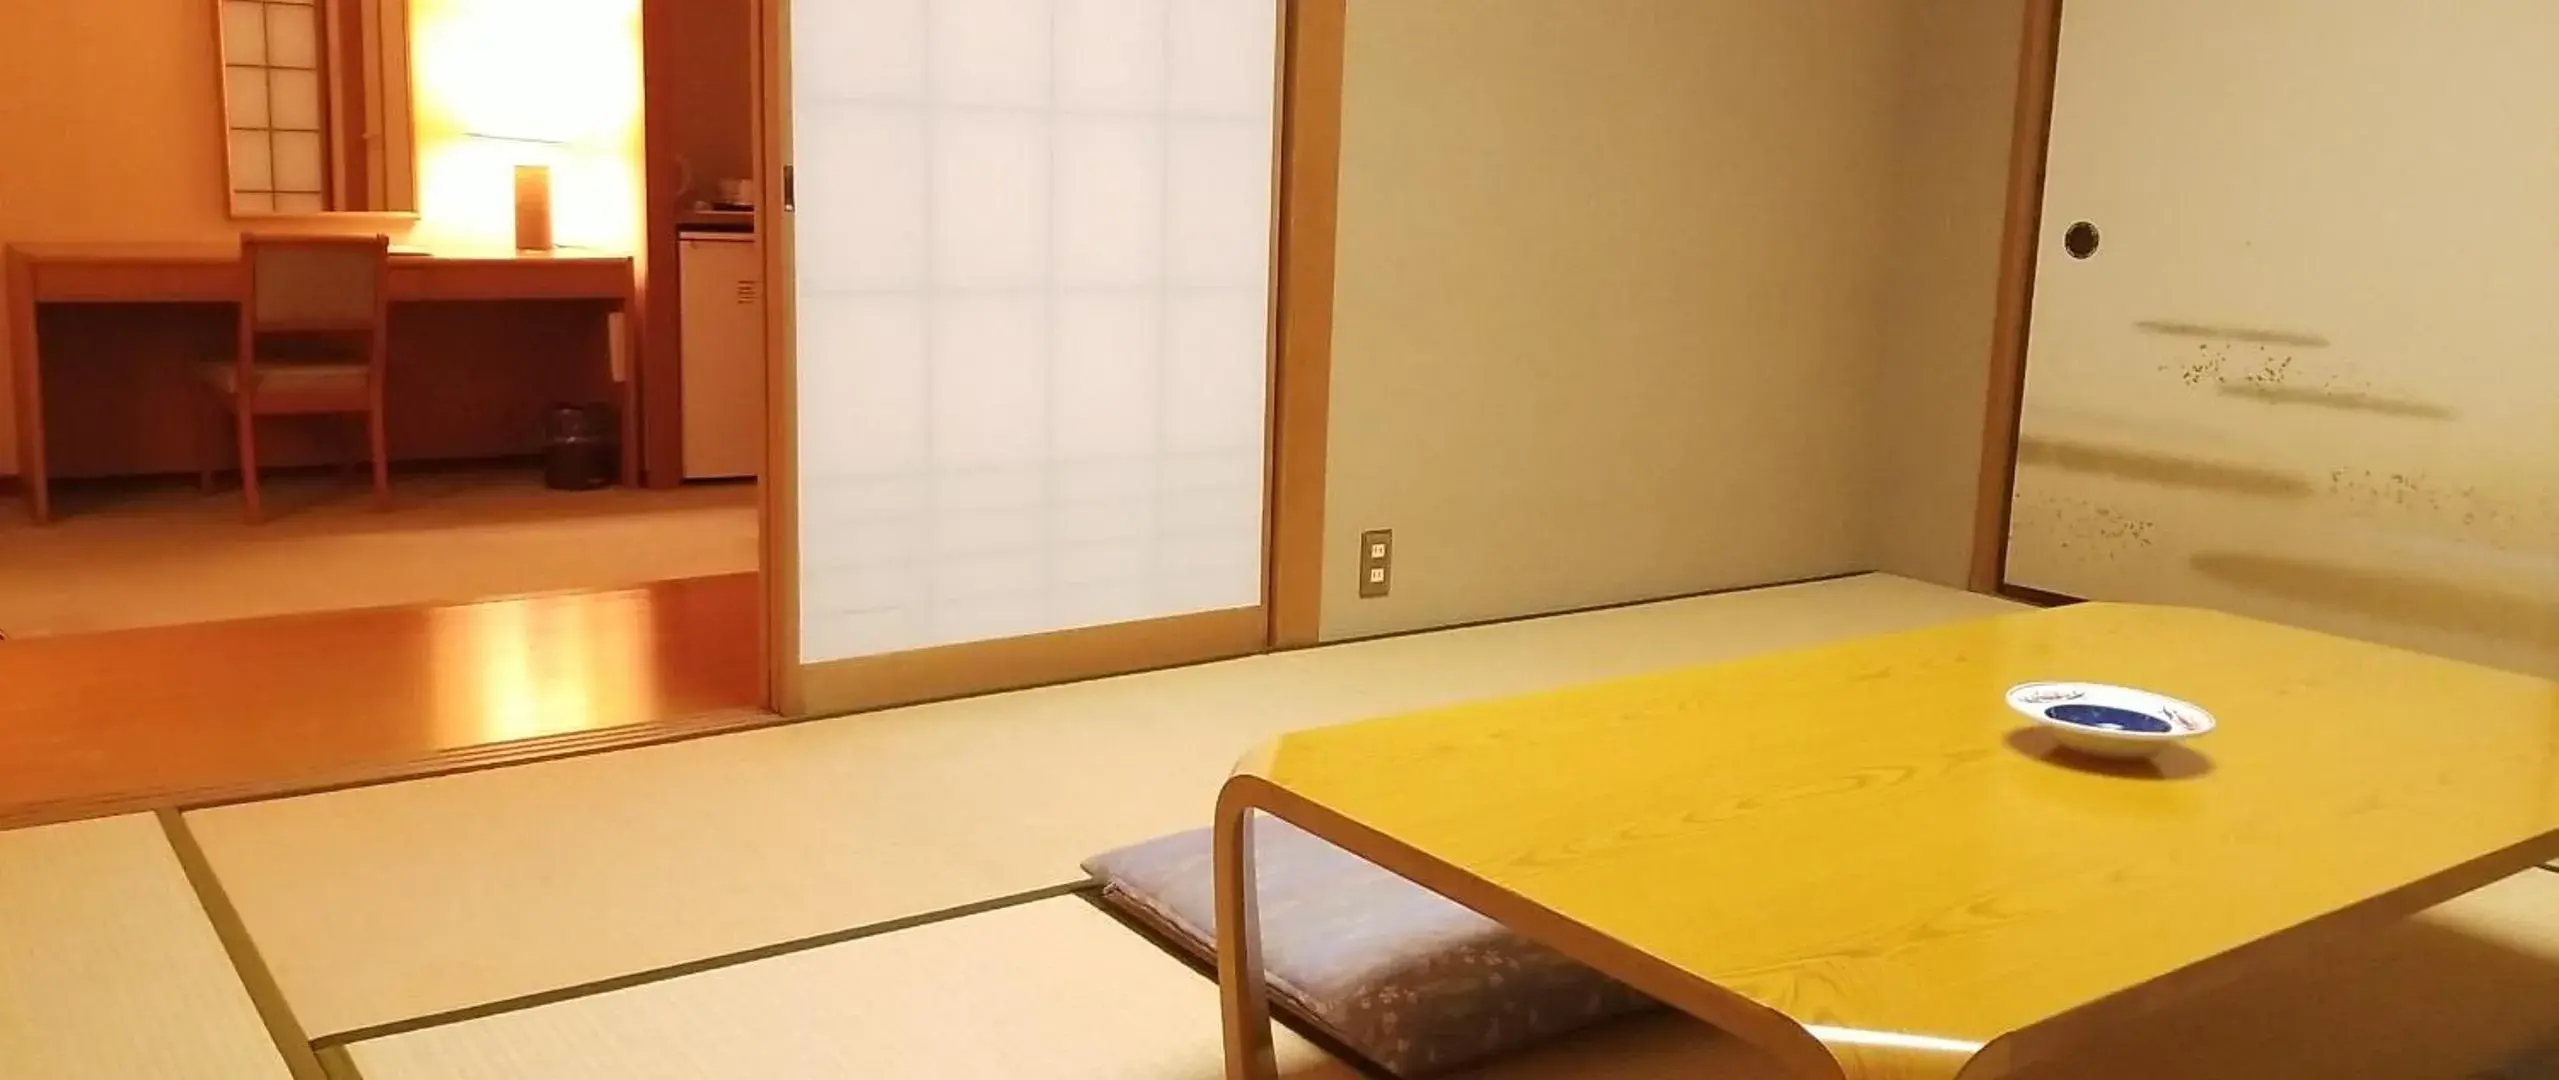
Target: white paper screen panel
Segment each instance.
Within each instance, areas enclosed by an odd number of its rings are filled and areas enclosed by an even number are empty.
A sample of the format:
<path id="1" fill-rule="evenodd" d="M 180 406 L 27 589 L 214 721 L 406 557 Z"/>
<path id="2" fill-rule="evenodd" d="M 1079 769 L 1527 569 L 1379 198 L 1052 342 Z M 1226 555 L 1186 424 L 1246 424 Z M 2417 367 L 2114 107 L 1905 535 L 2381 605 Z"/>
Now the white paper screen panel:
<path id="1" fill-rule="evenodd" d="M 2559 362 L 2559 145 L 2549 135 L 2559 96 L 2550 66 L 2559 8 L 2542 0 L 2255 0 L 2071 0 L 2064 19 L 2007 569 L 2009 582 L 2076 596 L 2208 606 L 2543 674 L 2559 675 Z M 2098 227 L 2094 254 L 2071 258 L 2065 235 L 2080 220 Z"/>
<path id="2" fill-rule="evenodd" d="M 1279 9 L 1277 0 L 797 0 L 792 11 L 802 661 L 811 663 L 1259 604 L 1261 595 Z"/>

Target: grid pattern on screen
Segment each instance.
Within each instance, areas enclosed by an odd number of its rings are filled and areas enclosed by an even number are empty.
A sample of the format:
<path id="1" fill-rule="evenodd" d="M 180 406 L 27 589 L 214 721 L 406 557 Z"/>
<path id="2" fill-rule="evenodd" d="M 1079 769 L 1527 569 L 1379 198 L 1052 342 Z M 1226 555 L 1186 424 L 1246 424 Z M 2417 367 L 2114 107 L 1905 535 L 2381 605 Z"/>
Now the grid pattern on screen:
<path id="1" fill-rule="evenodd" d="M 222 0 L 223 44 L 234 207 L 240 211 L 297 213 L 318 212 L 326 208 L 325 92 L 324 88 L 322 6 L 314 0 Z"/>
<path id="2" fill-rule="evenodd" d="M 1277 0 L 800 0 L 793 11 L 803 661 L 815 662 L 1250 605 L 1260 602 L 1278 21 Z"/>

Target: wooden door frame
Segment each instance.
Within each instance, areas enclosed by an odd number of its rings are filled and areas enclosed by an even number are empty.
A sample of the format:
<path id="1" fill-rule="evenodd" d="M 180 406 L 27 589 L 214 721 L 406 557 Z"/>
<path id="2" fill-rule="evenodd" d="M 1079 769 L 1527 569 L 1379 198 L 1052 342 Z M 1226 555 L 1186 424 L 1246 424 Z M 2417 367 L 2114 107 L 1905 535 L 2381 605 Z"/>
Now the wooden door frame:
<path id="1" fill-rule="evenodd" d="M 1272 372 L 1267 479 L 1265 605 L 1269 617 L 1266 646 L 1273 649 L 1308 648 L 1321 640 L 1325 485 L 1333 334 L 1348 0 L 1286 0 L 1281 72 Z"/>
<path id="2" fill-rule="evenodd" d="M 625 433 L 637 432 L 639 443 L 626 452 L 637 459 L 643 484 L 651 488 L 672 488 L 683 483 L 681 452 L 682 313 L 679 242 L 676 231 L 683 170 L 675 144 L 675 112 L 684 88 L 669 57 L 676 29 L 672 0 L 641 0 L 643 80 L 642 151 L 643 232 L 639 246 L 642 286 L 639 306 L 631 318 L 642 347 L 628 407 L 639 413 L 624 424 Z"/>
<path id="3" fill-rule="evenodd" d="M 1077 678 L 1129 667 L 1159 666 L 1236 653 L 1216 642 L 1249 639 L 1253 651 L 1314 645 L 1320 636 L 1324 490 L 1345 47 L 1349 0 L 1281 0 L 1280 39 L 1264 529 L 1266 561 L 1260 609 L 1212 612 L 1083 631 L 899 654 L 900 669 L 881 694 L 859 694 L 851 708 Z M 795 233 L 785 169 L 791 157 L 789 0 L 757 0 L 757 172 L 774 189 L 758 208 L 766 288 L 767 446 L 760 495 L 768 705 L 787 717 L 844 709 L 847 677 L 806 671 L 799 659 L 799 605 Z M 970 667 L 1006 670 L 993 684 L 960 689 Z"/>
<path id="4" fill-rule="evenodd" d="M 2004 573 L 2023 394 L 2058 61 L 2063 0 L 2025 0 L 2003 234 L 1996 299 L 1968 586 L 1974 591 L 1995 594 L 2007 592 Z"/>
<path id="5" fill-rule="evenodd" d="M 762 248 L 765 320 L 765 452 L 759 490 L 761 569 L 758 582 L 763 591 L 762 647 L 767 666 L 766 706 L 777 714 L 797 718 L 805 713 L 800 677 L 798 630 L 799 569 L 795 321 L 793 317 L 795 224 L 789 208 L 793 194 L 786 172 L 791 143 L 789 27 L 791 0 L 750 0 L 757 6 L 754 67 L 757 106 L 754 119 L 755 171 L 772 188 L 758 200 L 756 229 Z"/>

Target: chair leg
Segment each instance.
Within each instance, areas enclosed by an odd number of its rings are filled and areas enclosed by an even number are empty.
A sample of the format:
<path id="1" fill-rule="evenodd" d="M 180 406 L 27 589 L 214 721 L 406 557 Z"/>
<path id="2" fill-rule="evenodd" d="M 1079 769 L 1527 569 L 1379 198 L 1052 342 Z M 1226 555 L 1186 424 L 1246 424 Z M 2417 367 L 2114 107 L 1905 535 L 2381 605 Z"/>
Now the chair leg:
<path id="1" fill-rule="evenodd" d="M 221 437 L 221 428 L 226 417 L 220 404 L 207 396 L 203 407 L 198 411 L 199 447 L 200 456 L 199 487 L 201 493 L 211 494 L 216 488 L 216 473 L 221 462 L 224 441 Z"/>
<path id="2" fill-rule="evenodd" d="M 339 481 L 343 482 L 353 477 L 360 460 L 361 451 L 346 438 L 348 430 L 342 425 L 338 430 L 338 438 L 334 440 L 339 443 L 341 452 L 337 464 L 336 473 Z"/>
<path id="3" fill-rule="evenodd" d="M 378 406 L 368 411 L 367 420 L 373 470 L 375 508 L 387 510 L 390 506 L 386 428 L 382 409 Z"/>
<path id="4" fill-rule="evenodd" d="M 260 494 L 255 445 L 254 412 L 244 407 L 235 407 L 235 421 L 244 499 L 244 515 L 246 522 L 253 525 L 261 522 Z"/>

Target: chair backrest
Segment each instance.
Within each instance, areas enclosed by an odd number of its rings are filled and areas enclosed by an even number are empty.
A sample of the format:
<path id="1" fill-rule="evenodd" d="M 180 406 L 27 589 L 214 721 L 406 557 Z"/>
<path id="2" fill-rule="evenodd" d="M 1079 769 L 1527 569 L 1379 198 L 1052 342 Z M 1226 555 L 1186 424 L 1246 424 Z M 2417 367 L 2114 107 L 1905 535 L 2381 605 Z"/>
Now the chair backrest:
<path id="1" fill-rule="evenodd" d="M 248 292 L 243 329 L 253 333 L 379 333 L 384 315 L 384 279 L 387 274 L 389 242 L 387 236 L 351 237 L 246 235 L 242 239 L 243 260 L 248 273 Z"/>

